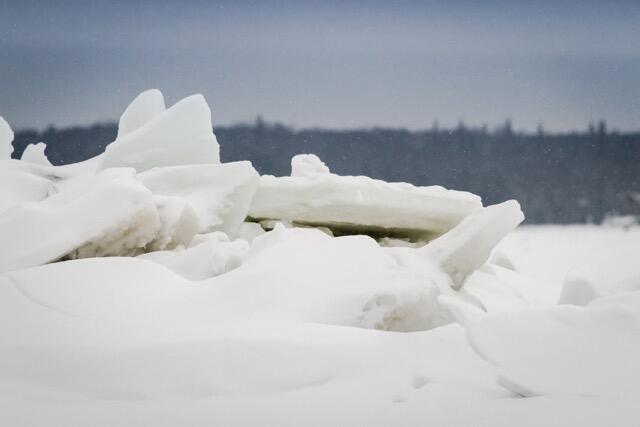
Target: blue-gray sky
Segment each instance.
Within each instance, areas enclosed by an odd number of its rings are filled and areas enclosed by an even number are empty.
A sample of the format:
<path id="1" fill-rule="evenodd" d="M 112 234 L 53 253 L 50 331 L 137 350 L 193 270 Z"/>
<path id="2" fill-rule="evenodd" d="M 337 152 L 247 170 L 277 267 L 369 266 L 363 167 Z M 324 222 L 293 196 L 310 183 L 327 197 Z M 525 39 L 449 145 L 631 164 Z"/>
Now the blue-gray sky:
<path id="1" fill-rule="evenodd" d="M 253 120 L 259 113 L 268 121 L 278 121 L 299 127 L 314 126 L 342 128 L 378 125 L 427 129 L 436 118 L 442 126 L 453 126 L 461 119 L 470 125 L 497 125 L 511 117 L 516 128 L 532 130 L 541 121 L 548 130 L 584 129 L 590 121 L 605 118 L 611 127 L 623 130 L 640 129 L 640 2 L 636 1 L 280 1 L 152 1 L 0 0 L 0 112 L 14 127 L 81 124 L 115 119 L 139 91 L 155 87 L 162 89 L 169 104 L 191 93 L 204 93 L 212 109 L 214 125 Z"/>

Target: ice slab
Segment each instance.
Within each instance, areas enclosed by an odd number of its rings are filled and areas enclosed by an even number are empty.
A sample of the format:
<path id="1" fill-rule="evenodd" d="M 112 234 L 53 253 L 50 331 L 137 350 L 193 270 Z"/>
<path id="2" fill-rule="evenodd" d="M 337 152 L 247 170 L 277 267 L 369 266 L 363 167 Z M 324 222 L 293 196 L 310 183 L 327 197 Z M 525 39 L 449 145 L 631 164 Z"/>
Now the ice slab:
<path id="1" fill-rule="evenodd" d="M 108 145 L 102 157 L 102 169 L 113 167 L 132 167 L 141 172 L 153 167 L 193 164 L 219 163 L 219 146 L 212 129 L 211 112 L 203 96 L 198 94 L 185 98 L 139 127 L 124 135 Z M 135 102 L 131 115 L 139 119 L 141 114 L 138 108 L 145 109 L 147 105 L 138 106 L 147 102 Z M 127 119 L 127 127 L 133 127 L 132 119 Z"/>
<path id="2" fill-rule="evenodd" d="M 146 247 L 147 251 L 171 250 L 180 245 L 187 246 L 191 241 L 198 229 L 198 218 L 194 210 L 188 202 L 182 198 L 166 196 L 154 196 L 153 199 L 158 212 L 161 226 L 156 237 Z"/>
<path id="3" fill-rule="evenodd" d="M 4 118 L 0 115 L 0 160 L 5 159 L 10 159 L 13 152 L 12 142 L 14 138 L 14 134 L 10 126 Z"/>
<path id="4" fill-rule="evenodd" d="M 4 211 L 25 202 L 38 202 L 53 194 L 57 191 L 52 179 L 54 179 L 49 170 L 24 162 L 13 159 L 7 159 L 5 160 L 0 160 L 0 214 Z"/>
<path id="5" fill-rule="evenodd" d="M 141 93 L 132 101 L 121 116 L 119 121 L 117 138 L 121 138 L 133 132 L 164 112 L 166 110 L 164 98 L 160 90 L 156 89 L 152 89 Z"/>
<path id="6" fill-rule="evenodd" d="M 488 260 L 494 248 L 506 234 L 512 231 L 524 220 L 524 216 L 517 201 L 513 200 L 475 210 L 452 230 L 431 242 L 421 250 L 426 256 L 436 260 L 451 277 L 455 288 L 459 288 L 470 273 L 477 269 Z"/>
<path id="7" fill-rule="evenodd" d="M 151 192 L 135 179 L 135 171 L 131 169 L 109 169 L 89 179 L 80 179 L 68 183 L 63 190 L 37 203 L 22 203 L 0 214 L 0 234 L 3 238 L 0 256 L 0 271 L 7 271 L 47 263 L 65 257 L 75 258 L 114 255 L 129 255 L 137 253 L 157 235 L 160 223 Z"/>
<path id="8" fill-rule="evenodd" d="M 222 231 L 230 235 L 234 234 L 247 215 L 250 203 L 258 184 L 258 174 L 248 161 L 221 164 L 176 166 L 151 169 L 137 176 L 155 195 L 179 197 L 187 201 L 193 208 L 198 218 L 199 224 L 199 232 Z"/>
<path id="9" fill-rule="evenodd" d="M 361 176 L 342 176 L 326 173 L 287 177 L 262 176 L 248 215 L 257 220 L 272 219 L 285 220 L 293 223 L 326 226 L 339 235 L 341 230 L 349 234 L 363 233 L 372 234 L 394 234 L 417 236 L 441 234 L 451 229 L 475 209 L 482 206 L 480 198 L 469 193 L 447 190 L 438 186 L 418 187 L 405 183 L 390 183 Z M 296 163 L 294 160 L 294 173 L 296 173 Z"/>

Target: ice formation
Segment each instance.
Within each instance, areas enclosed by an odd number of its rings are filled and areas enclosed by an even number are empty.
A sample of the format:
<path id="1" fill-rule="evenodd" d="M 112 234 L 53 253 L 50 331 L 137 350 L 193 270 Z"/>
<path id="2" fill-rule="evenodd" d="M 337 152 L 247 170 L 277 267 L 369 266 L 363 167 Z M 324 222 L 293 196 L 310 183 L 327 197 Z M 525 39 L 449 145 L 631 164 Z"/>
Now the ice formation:
<path id="1" fill-rule="evenodd" d="M 233 162 L 235 163 L 200 165 L 177 166 L 154 168 L 138 175 L 138 179 L 155 194 L 159 195 L 179 197 L 185 199 L 193 208 L 198 216 L 199 224 L 198 228 L 200 232 L 223 231 L 231 234 L 235 233 L 247 214 L 251 200 L 258 184 L 258 174 L 249 162 Z"/>
<path id="2" fill-rule="evenodd" d="M 35 144 L 29 144 L 25 149 L 21 157 L 21 160 L 44 166 L 52 166 L 48 159 L 45 153 L 46 145 L 47 144 L 41 143 Z"/>
<path id="3" fill-rule="evenodd" d="M 14 136 L 12 129 L 4 118 L 0 115 L 0 160 L 5 159 L 10 159 L 13 152 L 13 148 L 12 143 Z"/>
<path id="4" fill-rule="evenodd" d="M 92 178 L 71 183 L 62 190 L 37 203 L 21 203 L 3 212 L 0 216 L 0 234 L 3 238 L 2 253 L 0 257 L 0 271 L 7 271 L 52 262 L 66 257 L 70 258 L 135 254 L 154 238 L 160 228 L 160 223 L 151 192 L 135 179 L 135 170 L 114 168 L 106 170 Z"/>
<path id="5" fill-rule="evenodd" d="M 122 167 L 133 167 L 139 172 L 155 167 L 177 165 L 219 163 L 219 147 L 212 129 L 210 109 L 202 95 L 193 95 L 182 100 L 166 110 L 156 115 L 159 100 L 149 96 L 137 98 L 127 110 L 121 122 L 124 121 L 124 134 L 108 145 L 103 156 L 101 168 Z M 150 119 L 143 124 L 145 119 Z"/>
<path id="6" fill-rule="evenodd" d="M 250 207 L 249 215 L 256 220 L 267 219 L 282 219 L 294 223 L 328 227 L 336 232 L 351 234 L 363 233 L 400 236 L 406 238 L 428 240 L 451 229 L 482 204 L 479 197 L 469 193 L 447 190 L 441 187 L 418 187 L 404 183 L 390 183 L 361 176 L 340 176 L 323 171 L 310 173 L 301 166 L 296 166 L 303 161 L 293 161 L 293 171 L 301 175 L 286 177 L 261 176 L 259 185 Z"/>
<path id="7" fill-rule="evenodd" d="M 166 109 L 163 94 L 157 89 L 152 89 L 142 93 L 136 97 L 126 109 L 119 121 L 117 138 L 121 138 L 140 128 L 147 123 L 164 112 Z"/>
<path id="8" fill-rule="evenodd" d="M 330 171 L 326 164 L 315 155 L 313 154 L 300 154 L 293 157 L 291 161 L 291 176 L 296 177 L 311 176 L 325 174 L 329 174 Z"/>
<path id="9" fill-rule="evenodd" d="M 640 226 L 617 231 L 589 228 L 528 228 L 511 233 L 525 217 L 516 200 L 484 207 L 479 197 L 469 193 L 335 174 L 314 154 L 294 156 L 289 177 L 259 176 L 250 162 L 220 163 L 208 105 L 200 95 L 189 97 L 166 109 L 160 90 L 141 93 L 121 116 L 117 138 L 102 155 L 76 164 L 52 167 L 41 144 L 28 146 L 21 160 L 10 159 L 13 132 L 0 118 L 0 425 L 372 425 L 624 425 L 637 425 L 640 372 L 634 368 L 640 352 L 640 271 L 628 258 L 637 252 Z M 567 248 L 583 255 L 570 260 Z M 583 264 L 597 265 L 597 274 Z"/>

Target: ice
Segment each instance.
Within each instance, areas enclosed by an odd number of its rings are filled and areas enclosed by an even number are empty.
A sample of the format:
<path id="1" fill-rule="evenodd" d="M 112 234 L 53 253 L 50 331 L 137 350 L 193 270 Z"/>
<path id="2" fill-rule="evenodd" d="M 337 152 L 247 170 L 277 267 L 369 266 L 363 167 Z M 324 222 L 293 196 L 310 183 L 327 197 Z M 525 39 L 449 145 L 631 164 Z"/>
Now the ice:
<path id="1" fill-rule="evenodd" d="M 166 110 L 164 98 L 161 92 L 157 89 L 152 89 L 141 93 L 131 102 L 122 115 L 119 121 L 117 138 L 120 138 L 133 132 L 164 112 Z"/>
<path id="2" fill-rule="evenodd" d="M 25 149 L 21 157 L 21 160 L 24 161 L 37 164 L 44 166 L 52 166 L 45 153 L 46 144 L 42 143 L 38 143 L 36 144 L 29 144 Z"/>
<path id="3" fill-rule="evenodd" d="M 441 187 L 418 187 L 404 183 L 390 183 L 365 177 L 341 176 L 328 173 L 314 173 L 310 175 L 285 177 L 262 176 L 248 215 L 257 220 L 270 219 L 284 220 L 298 224 L 326 226 L 336 233 L 354 234 L 361 233 L 408 236 L 414 238 L 422 238 L 441 234 L 451 229 L 482 204 L 479 197 L 468 193 L 446 190 Z M 305 173 L 302 165 L 318 165 L 314 162 L 304 161 L 308 156 L 293 162 L 293 173 Z"/>
<path id="4" fill-rule="evenodd" d="M 161 226 L 157 236 L 146 246 L 146 250 L 153 251 L 175 249 L 178 245 L 187 246 L 191 241 L 198 229 L 198 218 L 194 210 L 188 202 L 183 199 L 177 197 L 163 196 L 154 196 L 153 200 L 158 213 Z"/>
<path id="5" fill-rule="evenodd" d="M 258 183 L 258 174 L 248 161 L 221 164 L 177 166 L 154 168 L 138 175 L 143 184 L 156 195 L 179 197 L 187 201 L 193 208 L 198 218 L 199 226 L 198 230 L 202 233 L 212 231 L 223 231 L 231 235 L 235 233 L 247 215 L 250 203 Z"/>
<path id="6" fill-rule="evenodd" d="M 135 179 L 135 170 L 126 168 L 105 170 L 91 179 L 80 179 L 67 185 L 63 190 L 39 202 L 20 204 L 0 213 L 0 233 L 3 243 L 0 256 L 0 271 L 5 271 L 44 264 L 65 257 L 75 258 L 114 255 L 130 255 L 142 250 L 156 235 L 161 226 L 151 193 Z"/>
<path id="7" fill-rule="evenodd" d="M 220 164 L 208 106 L 201 96 L 188 97 L 167 110 L 160 90 L 140 93 L 121 116 L 117 139 L 104 154 L 74 165 L 50 166 L 42 144 L 28 146 L 21 160 L 0 159 L 0 425 L 167 425 L 471 425 L 476 426 L 603 425 L 635 426 L 639 418 L 640 268 L 635 260 L 640 226 L 610 222 L 605 226 L 525 227 L 512 232 L 524 217 L 515 200 L 484 208 L 478 196 L 463 192 L 333 174 L 315 154 L 295 155 L 290 177 L 259 176 L 249 161 Z M 0 119 L 0 157 L 10 157 L 13 134 L 6 122 Z"/>
<path id="8" fill-rule="evenodd" d="M 0 115 L 0 160 L 10 159 L 13 152 L 12 142 L 14 138 L 14 134 L 11 128 L 5 119 Z"/>
<path id="9" fill-rule="evenodd" d="M 291 177 L 297 177 L 312 176 L 316 175 L 329 174 L 330 172 L 329 168 L 314 154 L 302 154 L 294 156 L 291 160 Z"/>
<path id="10" fill-rule="evenodd" d="M 430 243 L 422 249 L 426 255 L 436 260 L 451 277 L 456 288 L 460 287 L 469 274 L 478 268 L 488 260 L 494 248 L 504 236 L 513 230 L 523 221 L 524 217 L 519 204 L 512 200 L 500 204 L 478 209 L 466 218 L 452 230 Z"/>
<path id="11" fill-rule="evenodd" d="M 52 179 L 51 171 L 28 163 L 12 159 L 0 160 L 0 216 L 5 211 L 13 207 L 26 202 L 38 202 L 53 194 L 57 191 Z"/>
<path id="12" fill-rule="evenodd" d="M 141 172 L 153 167 L 194 164 L 219 164 L 219 146 L 212 129 L 210 109 L 202 95 L 194 95 L 183 99 L 171 107 L 152 118 L 148 122 L 116 139 L 113 143 L 108 145 L 102 157 L 102 169 L 114 167 L 132 167 Z M 126 131 L 150 116 L 155 110 L 157 99 L 152 95 L 135 101 L 125 113 Z"/>

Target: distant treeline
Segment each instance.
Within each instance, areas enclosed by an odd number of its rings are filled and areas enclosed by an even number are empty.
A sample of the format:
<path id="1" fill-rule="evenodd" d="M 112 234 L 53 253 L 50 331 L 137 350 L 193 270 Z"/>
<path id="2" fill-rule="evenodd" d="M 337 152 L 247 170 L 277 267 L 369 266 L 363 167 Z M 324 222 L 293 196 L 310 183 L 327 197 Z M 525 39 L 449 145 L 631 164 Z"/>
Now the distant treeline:
<path id="1" fill-rule="evenodd" d="M 451 130 L 432 129 L 421 131 L 379 128 L 352 130 L 294 129 L 278 124 L 266 124 L 259 118 L 255 124 L 217 127 L 215 133 L 221 145 L 222 161 L 251 160 L 258 171 L 263 174 L 288 175 L 290 171 L 290 157 L 300 153 L 316 153 L 336 174 L 365 175 L 390 181 L 405 181 L 420 185 L 441 185 L 447 188 L 470 191 L 482 196 L 486 205 L 514 198 L 521 201 L 528 223 L 566 223 L 599 222 L 608 215 L 640 215 L 640 133 L 609 133 L 603 122 L 582 133 L 548 134 L 540 130 L 534 134 L 515 133 L 508 123 L 499 131 L 489 132 L 486 128 L 472 129 L 461 126 Z M 61 129 L 49 128 L 42 132 L 28 130 L 16 132 L 14 157 L 19 157 L 28 143 L 47 142 L 46 155 L 55 164 L 74 163 L 100 154 L 116 136 L 117 124 L 97 124 L 92 126 Z"/>

